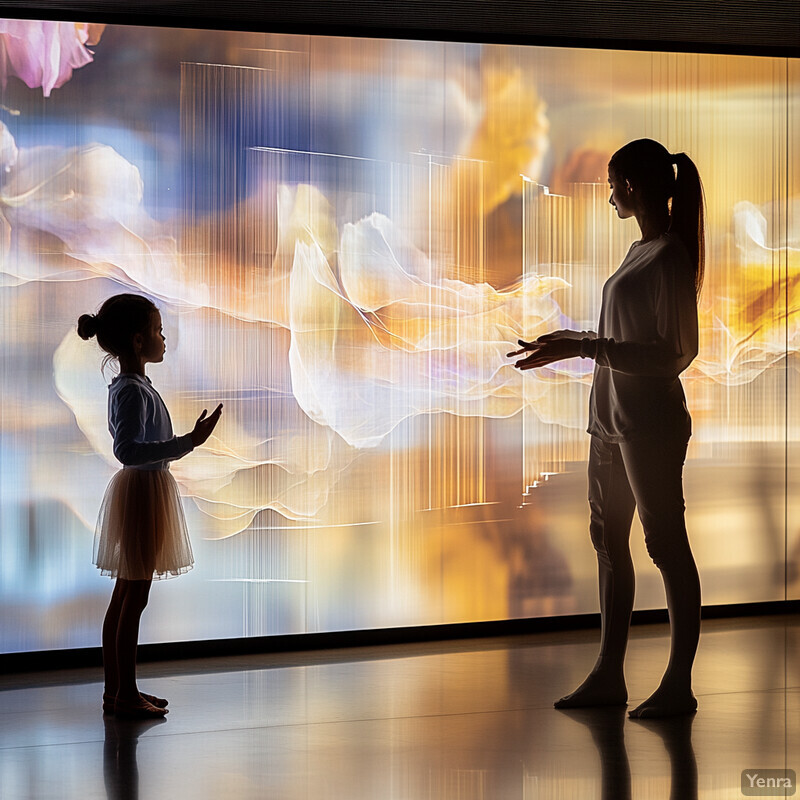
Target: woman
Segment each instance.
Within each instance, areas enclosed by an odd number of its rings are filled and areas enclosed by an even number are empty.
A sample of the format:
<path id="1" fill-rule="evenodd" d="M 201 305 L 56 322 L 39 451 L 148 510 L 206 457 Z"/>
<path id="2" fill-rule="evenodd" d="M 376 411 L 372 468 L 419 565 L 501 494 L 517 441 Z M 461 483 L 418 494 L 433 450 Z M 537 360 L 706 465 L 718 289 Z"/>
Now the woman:
<path id="1" fill-rule="evenodd" d="M 642 235 L 632 246 L 620 267 L 604 286 L 598 332 L 556 331 L 529 342 L 508 356 L 527 355 L 514 365 L 523 371 L 573 357 L 595 359 L 588 430 L 591 435 L 589 466 L 590 533 L 598 558 L 602 629 L 600 654 L 589 676 L 575 691 L 556 702 L 557 708 L 615 705 L 628 702 L 623 667 L 634 597 L 634 573 L 629 546 L 630 527 L 635 506 L 642 521 L 648 551 L 664 579 L 671 629 L 671 652 L 668 667 L 657 690 L 631 713 L 632 717 L 659 717 L 694 712 L 698 706 L 691 688 L 691 671 L 700 633 L 700 582 L 685 528 L 682 471 L 692 425 L 679 376 L 697 355 L 697 299 L 702 284 L 704 264 L 704 218 L 702 185 L 695 165 L 684 153 L 672 155 L 661 144 L 646 138 L 626 144 L 609 161 L 610 202 L 621 219 L 635 217 Z"/>

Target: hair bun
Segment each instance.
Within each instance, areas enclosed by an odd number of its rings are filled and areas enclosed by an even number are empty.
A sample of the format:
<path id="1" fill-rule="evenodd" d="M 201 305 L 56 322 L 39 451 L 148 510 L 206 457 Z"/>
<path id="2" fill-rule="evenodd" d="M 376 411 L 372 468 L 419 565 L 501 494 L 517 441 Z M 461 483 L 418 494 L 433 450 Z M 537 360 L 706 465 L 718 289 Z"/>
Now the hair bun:
<path id="1" fill-rule="evenodd" d="M 97 319 L 95 315 L 87 314 L 82 314 L 78 321 L 77 330 L 78 334 L 82 339 L 87 340 L 95 336 L 97 332 Z"/>

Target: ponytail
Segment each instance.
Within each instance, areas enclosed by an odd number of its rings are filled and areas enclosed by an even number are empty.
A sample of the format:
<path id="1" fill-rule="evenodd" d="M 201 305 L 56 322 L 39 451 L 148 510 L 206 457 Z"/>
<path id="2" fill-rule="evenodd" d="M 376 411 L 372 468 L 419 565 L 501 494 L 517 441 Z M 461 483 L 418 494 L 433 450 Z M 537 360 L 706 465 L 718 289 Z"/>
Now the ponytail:
<path id="1" fill-rule="evenodd" d="M 97 316 L 92 314 L 84 314 L 79 317 L 77 328 L 78 335 L 83 339 L 87 340 L 93 337 L 97 334 Z"/>
<path id="2" fill-rule="evenodd" d="M 672 155 L 672 160 L 677 169 L 672 201 L 670 231 L 676 234 L 684 245 L 690 256 L 695 273 L 695 285 L 698 299 L 701 291 L 704 277 L 705 251 L 704 192 L 698 171 L 692 160 L 684 152 Z"/>
<path id="3" fill-rule="evenodd" d="M 685 153 L 671 154 L 660 143 L 650 139 L 639 139 L 628 143 L 618 150 L 609 161 L 609 170 L 619 178 L 627 179 L 638 190 L 640 201 L 660 215 L 670 213 L 669 230 L 679 238 L 688 252 L 695 276 L 695 286 L 698 299 L 703 284 L 705 256 L 704 231 L 704 202 L 703 189 L 696 166 Z M 672 197 L 671 211 L 668 204 Z"/>

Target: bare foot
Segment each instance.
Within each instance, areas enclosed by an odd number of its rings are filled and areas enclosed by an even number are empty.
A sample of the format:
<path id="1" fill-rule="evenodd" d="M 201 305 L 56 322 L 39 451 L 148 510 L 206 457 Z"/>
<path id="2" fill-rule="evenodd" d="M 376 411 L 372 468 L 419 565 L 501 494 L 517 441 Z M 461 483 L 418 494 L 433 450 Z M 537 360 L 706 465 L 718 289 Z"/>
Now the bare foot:
<path id="1" fill-rule="evenodd" d="M 554 707 L 560 709 L 625 705 L 628 697 L 624 677 L 620 675 L 612 677 L 598 673 L 590 673 L 584 682 L 574 691 L 555 702 Z"/>
<path id="2" fill-rule="evenodd" d="M 630 718 L 644 719 L 661 718 L 694 713 L 697 709 L 697 701 L 690 688 L 683 687 L 679 688 L 671 685 L 662 683 L 652 695 L 629 713 Z"/>
<path id="3" fill-rule="evenodd" d="M 167 709 L 155 706 L 142 698 L 131 703 L 122 701 L 117 697 L 114 713 L 118 717 L 133 719 L 150 719 L 162 717 L 169 713 Z"/>
<path id="4" fill-rule="evenodd" d="M 165 708 L 169 702 L 166 698 L 160 698 L 140 691 L 139 696 L 142 701 L 149 703 L 158 708 Z M 102 704 L 103 712 L 107 714 L 114 714 L 116 709 L 116 697 L 106 692 L 103 695 Z"/>
<path id="5" fill-rule="evenodd" d="M 165 708 L 169 704 L 168 700 L 164 698 L 160 698 L 140 691 L 140 697 L 146 701 L 159 708 Z"/>

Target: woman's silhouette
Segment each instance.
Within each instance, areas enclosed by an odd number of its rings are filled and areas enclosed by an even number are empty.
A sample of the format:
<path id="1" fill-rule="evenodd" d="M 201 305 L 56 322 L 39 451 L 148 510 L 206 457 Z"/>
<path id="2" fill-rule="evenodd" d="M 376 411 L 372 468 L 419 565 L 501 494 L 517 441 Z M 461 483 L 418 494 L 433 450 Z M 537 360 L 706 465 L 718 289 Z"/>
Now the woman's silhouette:
<path id="1" fill-rule="evenodd" d="M 607 168 L 612 203 L 621 219 L 635 217 L 642 233 L 640 241 L 634 242 L 620 267 L 604 286 L 598 332 L 556 331 L 531 342 L 520 341 L 521 348 L 508 356 L 526 355 L 514 365 L 524 371 L 574 356 L 595 359 L 588 428 L 591 438 L 589 473 L 590 535 L 598 557 L 602 629 L 600 654 L 589 676 L 577 689 L 554 704 L 559 708 L 626 704 L 627 696 L 623 667 L 634 597 L 634 574 L 629 545 L 630 527 L 635 506 L 642 521 L 648 551 L 663 576 L 671 626 L 671 652 L 668 667 L 657 690 L 630 714 L 635 717 L 656 717 L 693 712 L 698 705 L 691 689 L 691 672 L 700 630 L 700 582 L 685 528 L 682 471 L 692 426 L 679 376 L 697 355 L 697 298 L 702 284 L 704 264 L 704 210 L 702 185 L 694 163 L 683 153 L 672 155 L 660 144 L 647 138 L 628 143 L 614 154 Z"/>

